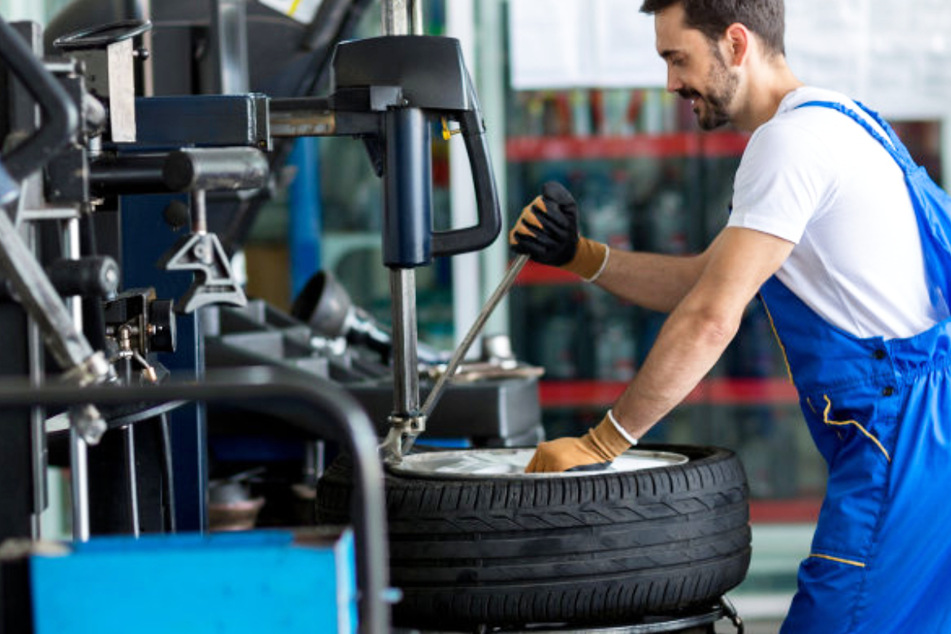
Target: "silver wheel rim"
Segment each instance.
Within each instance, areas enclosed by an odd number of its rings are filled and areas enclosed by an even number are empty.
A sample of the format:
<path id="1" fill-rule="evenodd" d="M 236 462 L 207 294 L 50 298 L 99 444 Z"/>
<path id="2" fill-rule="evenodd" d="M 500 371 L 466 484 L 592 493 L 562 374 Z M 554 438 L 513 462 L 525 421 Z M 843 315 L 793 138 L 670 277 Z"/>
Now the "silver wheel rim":
<path id="1" fill-rule="evenodd" d="M 644 450 L 630 450 L 621 455 L 607 469 L 594 471 L 527 474 L 523 471 L 534 453 L 534 447 L 513 449 L 478 449 L 416 453 L 405 456 L 400 464 L 391 466 L 389 470 L 398 475 L 447 479 L 472 479 L 521 477 L 530 478 L 566 478 L 640 471 L 683 464 L 689 461 L 688 457 L 679 453 Z"/>

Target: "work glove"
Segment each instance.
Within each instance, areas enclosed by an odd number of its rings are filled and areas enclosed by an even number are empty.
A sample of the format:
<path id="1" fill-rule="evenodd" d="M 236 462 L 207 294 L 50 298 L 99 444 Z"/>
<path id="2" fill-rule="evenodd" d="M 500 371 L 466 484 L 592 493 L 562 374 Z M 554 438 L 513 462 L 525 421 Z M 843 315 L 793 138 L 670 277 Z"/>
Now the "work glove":
<path id="1" fill-rule="evenodd" d="M 516 224 L 509 233 L 509 242 L 516 253 L 525 254 L 538 263 L 559 267 L 574 273 L 589 281 L 593 281 L 600 275 L 607 261 L 608 249 L 606 245 L 580 236 L 578 232 L 577 203 L 569 192 L 557 182 L 550 181 L 543 184 L 542 193 L 523 209 Z"/>
<path id="2" fill-rule="evenodd" d="M 560 472 L 579 467 L 594 465 L 605 465 L 611 462 L 634 444 L 630 439 L 621 433 L 617 425 L 612 421 L 610 411 L 600 423 L 581 437 L 566 437 L 540 443 L 526 469 L 526 473 L 551 472 Z"/>

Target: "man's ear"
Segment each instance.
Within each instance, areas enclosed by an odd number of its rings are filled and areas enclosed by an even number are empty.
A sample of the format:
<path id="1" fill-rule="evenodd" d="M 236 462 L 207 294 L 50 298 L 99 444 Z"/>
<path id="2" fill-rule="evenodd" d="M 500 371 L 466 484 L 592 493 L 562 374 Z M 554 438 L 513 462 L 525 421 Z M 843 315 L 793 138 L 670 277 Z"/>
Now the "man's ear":
<path id="1" fill-rule="evenodd" d="M 749 53 L 751 49 L 752 40 L 753 36 L 746 26 L 740 23 L 733 23 L 725 30 L 725 39 L 728 47 L 727 60 L 731 65 L 737 66 L 741 65 Z"/>

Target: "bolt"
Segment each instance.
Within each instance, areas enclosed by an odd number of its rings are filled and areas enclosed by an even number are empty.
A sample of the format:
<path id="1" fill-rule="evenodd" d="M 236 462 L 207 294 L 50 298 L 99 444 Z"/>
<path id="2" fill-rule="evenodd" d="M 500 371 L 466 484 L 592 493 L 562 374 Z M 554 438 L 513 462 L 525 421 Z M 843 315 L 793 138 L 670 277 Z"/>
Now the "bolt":
<path id="1" fill-rule="evenodd" d="M 107 424 L 96 407 L 92 405 L 86 405 L 74 408 L 71 412 L 73 424 L 84 441 L 90 445 L 98 445 L 102 437 L 107 430 Z"/>

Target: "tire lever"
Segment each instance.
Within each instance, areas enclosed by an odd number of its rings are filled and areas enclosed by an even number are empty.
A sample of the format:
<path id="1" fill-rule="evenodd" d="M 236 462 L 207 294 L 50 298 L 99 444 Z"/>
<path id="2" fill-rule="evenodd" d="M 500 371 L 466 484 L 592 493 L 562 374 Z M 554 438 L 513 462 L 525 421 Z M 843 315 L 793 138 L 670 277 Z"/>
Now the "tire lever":
<path id="1" fill-rule="evenodd" d="M 428 419 L 443 393 L 449 381 L 456 371 L 475 339 L 481 332 L 488 318 L 513 285 L 517 277 L 529 259 L 528 255 L 520 254 L 509 266 L 502 280 L 483 307 L 463 339 L 452 354 L 446 368 L 428 395 L 421 409 L 421 415 Z M 416 437 L 412 435 L 407 435 L 402 444 L 401 451 L 404 456 L 412 448 Z"/>

